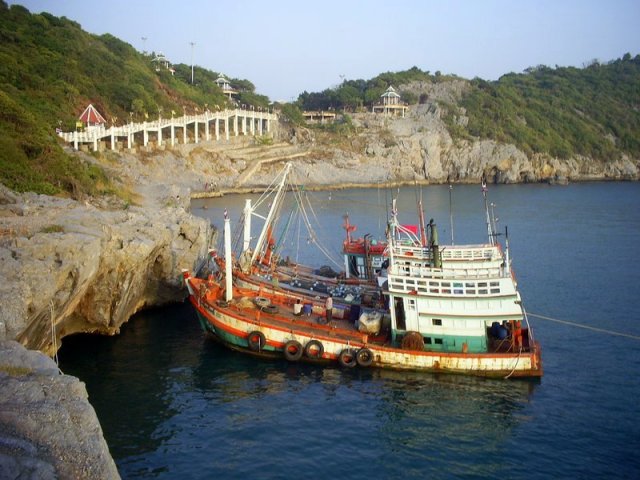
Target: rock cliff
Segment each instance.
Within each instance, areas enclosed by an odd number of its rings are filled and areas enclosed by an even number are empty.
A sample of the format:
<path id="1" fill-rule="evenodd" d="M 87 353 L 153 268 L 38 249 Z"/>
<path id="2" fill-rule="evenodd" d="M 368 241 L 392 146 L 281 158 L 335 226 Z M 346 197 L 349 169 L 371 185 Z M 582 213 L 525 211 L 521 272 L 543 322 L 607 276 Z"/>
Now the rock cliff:
<path id="1" fill-rule="evenodd" d="M 627 157 L 615 161 L 603 162 L 580 156 L 567 159 L 561 159 L 539 154 L 529 156 L 512 144 L 503 144 L 491 140 L 463 141 L 453 140 L 441 118 L 441 107 L 434 101 L 426 104 L 412 106 L 405 118 L 389 117 L 367 113 L 359 113 L 352 116 L 356 131 L 341 147 L 330 146 L 318 146 L 312 139 L 309 143 L 315 154 L 305 161 L 299 162 L 310 184 L 375 184 L 383 182 L 412 183 L 416 181 L 424 183 L 477 183 L 484 173 L 490 182 L 501 183 L 517 183 L 583 181 L 594 180 L 637 180 L 639 176 L 640 160 Z"/>
<path id="2" fill-rule="evenodd" d="M 60 374 L 54 362 L 40 352 L 29 351 L 15 341 L 0 341 L 0 443 L 0 477 L 4 479 L 32 478 L 37 479 L 120 479 L 119 475 L 104 438 L 94 410 L 88 401 L 87 391 L 82 383 L 74 377 Z"/>
<path id="3" fill-rule="evenodd" d="M 184 296 L 180 274 L 182 268 L 193 268 L 196 262 L 205 255 L 211 232 L 207 222 L 188 214 L 189 192 L 183 189 L 164 187 L 165 196 L 155 196 L 153 205 L 113 207 L 31 194 L 18 195 L 10 193 L 0 194 L 4 216 L 0 217 L 3 234 L 0 240 L 0 339 L 16 339 L 29 348 L 53 354 L 61 337 L 78 332 L 113 334 L 140 308 L 181 300 Z"/>

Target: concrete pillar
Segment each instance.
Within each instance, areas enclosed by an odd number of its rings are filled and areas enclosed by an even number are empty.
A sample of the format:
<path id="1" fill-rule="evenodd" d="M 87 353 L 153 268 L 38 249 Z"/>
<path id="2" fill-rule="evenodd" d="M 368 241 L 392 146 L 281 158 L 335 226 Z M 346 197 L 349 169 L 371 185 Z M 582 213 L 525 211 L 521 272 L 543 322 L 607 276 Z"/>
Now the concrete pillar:
<path id="1" fill-rule="evenodd" d="M 216 141 L 219 141 L 220 134 L 219 127 L 220 118 L 217 116 L 215 120 L 215 133 Z"/>
<path id="2" fill-rule="evenodd" d="M 255 115 L 254 111 L 252 111 L 251 118 L 251 134 L 252 136 L 255 135 Z"/>
<path id="3" fill-rule="evenodd" d="M 243 135 L 247 135 L 248 125 L 248 118 L 245 111 L 242 123 L 242 131 Z"/>
<path id="4" fill-rule="evenodd" d="M 146 147 L 148 143 L 148 136 L 147 123 L 146 120 L 143 124 L 143 145 Z"/>
<path id="5" fill-rule="evenodd" d="M 112 130 L 111 137 L 111 149 L 112 151 L 115 150 L 115 137 L 113 132 Z"/>
<path id="6" fill-rule="evenodd" d="M 238 137 L 238 111 L 236 108 L 235 112 L 234 121 L 234 136 Z"/>
<path id="7" fill-rule="evenodd" d="M 78 130 L 74 131 L 73 137 L 74 149 L 77 150 L 78 150 Z"/>
<path id="8" fill-rule="evenodd" d="M 263 133 L 263 123 L 262 114 L 260 114 L 260 116 L 258 120 L 258 132 L 261 137 Z"/>
<path id="9" fill-rule="evenodd" d="M 229 118 L 227 115 L 225 118 L 225 137 L 227 141 L 228 141 L 230 137 L 229 134 Z"/>
<path id="10" fill-rule="evenodd" d="M 268 117 L 266 120 L 266 131 L 269 132 L 270 132 L 270 120 Z"/>
<path id="11" fill-rule="evenodd" d="M 205 135 L 206 141 L 210 141 L 210 130 L 208 114 L 207 112 L 205 115 Z"/>
<path id="12" fill-rule="evenodd" d="M 172 118 L 171 129 L 171 145 L 172 147 L 175 146 L 175 126 Z"/>
<path id="13" fill-rule="evenodd" d="M 162 129 L 160 125 L 160 122 L 158 122 L 158 146 L 161 146 L 162 144 Z"/>
<path id="14" fill-rule="evenodd" d="M 186 127 L 187 127 L 186 116 L 184 116 L 183 119 L 183 144 L 186 144 L 187 140 L 187 136 Z"/>
<path id="15" fill-rule="evenodd" d="M 198 121 L 197 116 L 194 123 L 194 143 L 196 143 L 197 144 L 199 140 L 198 129 Z"/>

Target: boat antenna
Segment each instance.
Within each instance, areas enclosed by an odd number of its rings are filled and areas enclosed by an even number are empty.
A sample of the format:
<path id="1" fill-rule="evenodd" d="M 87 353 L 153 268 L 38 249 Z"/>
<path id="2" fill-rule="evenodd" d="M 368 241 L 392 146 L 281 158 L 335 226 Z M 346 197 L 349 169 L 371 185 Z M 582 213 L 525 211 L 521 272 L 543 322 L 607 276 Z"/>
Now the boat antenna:
<path id="1" fill-rule="evenodd" d="M 389 225 L 390 219 L 390 212 L 388 207 L 390 204 L 389 198 L 389 194 L 390 190 L 388 182 L 388 175 L 387 178 L 387 186 L 384 190 L 385 194 L 385 198 L 386 214 L 387 225 Z"/>
<path id="2" fill-rule="evenodd" d="M 452 203 L 452 195 L 453 187 L 450 183 L 449 188 L 449 203 L 450 225 L 451 245 L 454 245 L 454 228 L 453 224 Z"/>
<path id="3" fill-rule="evenodd" d="M 421 247 L 427 247 L 427 238 L 424 218 L 424 214 L 422 200 L 422 192 L 421 188 L 419 196 L 418 195 L 417 186 L 417 181 L 416 184 L 416 194 L 418 197 L 418 208 L 419 220 L 420 235 Z"/>
<path id="4" fill-rule="evenodd" d="M 510 260 L 509 241 L 508 232 L 508 228 L 509 227 L 505 226 L 505 264 L 506 262 L 505 269 L 505 276 L 510 276 L 511 274 Z"/>
<path id="5" fill-rule="evenodd" d="M 489 239 L 490 245 L 495 246 L 495 236 L 493 232 L 492 225 L 489 212 L 489 206 L 487 196 L 488 189 L 487 188 L 486 177 L 484 172 L 481 179 L 482 192 L 484 199 L 486 218 L 487 231 Z"/>

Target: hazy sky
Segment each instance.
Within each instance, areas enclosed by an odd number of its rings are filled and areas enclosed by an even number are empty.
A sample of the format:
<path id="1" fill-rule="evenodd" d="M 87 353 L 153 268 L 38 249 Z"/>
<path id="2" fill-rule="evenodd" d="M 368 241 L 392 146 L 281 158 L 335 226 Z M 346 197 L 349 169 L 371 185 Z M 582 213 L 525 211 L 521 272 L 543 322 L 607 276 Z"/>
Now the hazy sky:
<path id="1" fill-rule="evenodd" d="M 324 0 L 320 1 L 288 0 L 185 0 L 181 1 L 149 0 L 11 0 L 35 12 L 45 11 L 74 20 L 91 33 L 110 33 L 141 50 L 162 51 L 171 62 L 191 64 L 193 42 L 193 63 L 234 78 L 245 78 L 254 83 L 258 92 L 276 100 L 290 101 L 303 91 L 319 91 L 335 86 L 344 79 L 369 79 L 382 72 L 403 70 L 416 66 L 426 71 L 456 74 L 465 78 L 480 77 L 492 81 L 509 72 L 521 72 L 528 67 L 543 64 L 549 66 L 582 66 L 595 58 L 604 62 L 618 58 L 628 52 L 635 56 L 640 53 L 640 0 L 393 0 Z"/>

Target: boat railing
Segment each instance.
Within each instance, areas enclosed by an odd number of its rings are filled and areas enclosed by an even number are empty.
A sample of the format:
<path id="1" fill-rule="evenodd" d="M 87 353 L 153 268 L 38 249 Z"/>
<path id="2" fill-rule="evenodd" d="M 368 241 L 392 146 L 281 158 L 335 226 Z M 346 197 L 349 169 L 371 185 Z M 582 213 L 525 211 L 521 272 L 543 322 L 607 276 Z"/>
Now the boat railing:
<path id="1" fill-rule="evenodd" d="M 443 259 L 456 260 L 489 260 L 500 256 L 499 249 L 494 246 L 479 244 L 477 245 L 453 246 L 443 245 L 439 246 L 440 253 Z M 429 247 L 417 246 L 413 244 L 395 244 L 393 248 L 394 255 L 398 256 L 421 257 L 431 257 L 431 251 Z"/>
<path id="2" fill-rule="evenodd" d="M 483 245 L 475 245 L 471 246 L 460 247 L 452 246 L 440 246 L 442 261 L 449 260 L 491 260 L 500 257 L 500 253 L 496 247 Z"/>
<path id="3" fill-rule="evenodd" d="M 517 293 L 513 282 L 498 278 L 491 279 L 485 278 L 474 278 L 470 277 L 456 280 L 448 279 L 435 279 L 417 278 L 413 276 L 404 276 L 390 275 L 388 282 L 388 287 L 391 292 L 431 296 L 461 296 L 484 297 L 511 295 L 516 295 Z"/>
<path id="4" fill-rule="evenodd" d="M 424 279 L 442 279 L 451 280 L 458 279 L 462 280 L 469 279 L 479 279 L 504 278 L 509 276 L 509 272 L 504 268 L 500 267 L 472 268 L 466 268 L 452 269 L 448 268 L 440 269 L 436 269 L 429 266 L 409 265 L 404 265 L 396 263 L 389 270 L 390 275 L 403 276 Z"/>

